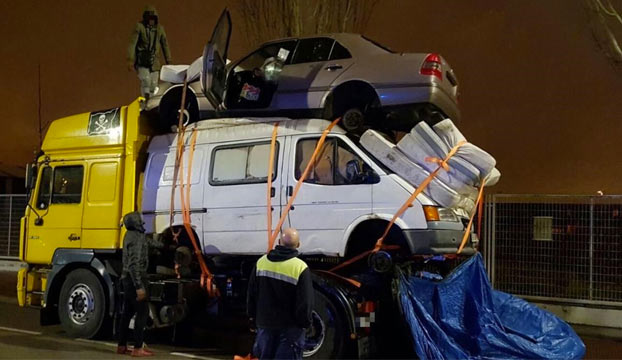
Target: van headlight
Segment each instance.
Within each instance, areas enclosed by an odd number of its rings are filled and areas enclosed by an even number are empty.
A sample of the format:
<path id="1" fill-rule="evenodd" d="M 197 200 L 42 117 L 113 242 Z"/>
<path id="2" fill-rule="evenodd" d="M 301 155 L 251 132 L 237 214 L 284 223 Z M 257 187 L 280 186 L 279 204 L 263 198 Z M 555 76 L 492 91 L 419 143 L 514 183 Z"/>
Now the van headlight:
<path id="1" fill-rule="evenodd" d="M 458 218 L 452 209 L 433 206 L 427 206 L 427 205 L 422 207 L 427 221 L 442 221 L 455 222 L 459 221 Z"/>

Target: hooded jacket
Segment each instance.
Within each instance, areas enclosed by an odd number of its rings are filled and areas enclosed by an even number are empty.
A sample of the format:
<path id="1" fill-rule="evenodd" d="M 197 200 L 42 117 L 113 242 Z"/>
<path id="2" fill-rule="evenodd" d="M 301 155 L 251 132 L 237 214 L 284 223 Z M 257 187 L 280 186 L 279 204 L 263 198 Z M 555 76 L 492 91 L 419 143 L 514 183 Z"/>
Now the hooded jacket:
<path id="1" fill-rule="evenodd" d="M 142 218 L 139 212 L 134 211 L 125 215 L 123 219 L 123 223 L 127 231 L 124 237 L 122 258 L 123 268 L 121 279 L 130 277 L 136 289 L 145 289 L 145 279 L 149 263 L 149 246 L 158 247 L 163 247 L 157 239 L 151 239 L 146 236 Z"/>
<path id="2" fill-rule="evenodd" d="M 151 69 L 151 71 L 159 71 L 161 67 L 159 57 L 162 50 L 167 64 L 171 63 L 172 59 L 164 27 L 157 22 L 154 26 L 149 26 L 147 20 L 137 23 L 131 36 L 127 54 L 128 62 L 132 64 L 136 67 L 146 67 Z M 143 18 L 146 19 L 148 14 L 153 14 L 157 18 L 157 10 L 152 6 L 147 6 L 143 13 Z"/>
<path id="3" fill-rule="evenodd" d="M 256 326 L 262 328 L 280 329 L 287 328 L 308 328 L 311 324 L 310 320 L 313 303 L 313 289 L 311 273 L 305 262 L 297 258 L 298 251 L 279 245 L 273 250 L 259 259 L 256 266 L 249 279 L 249 287 L 247 295 L 247 310 L 249 317 L 256 319 Z"/>

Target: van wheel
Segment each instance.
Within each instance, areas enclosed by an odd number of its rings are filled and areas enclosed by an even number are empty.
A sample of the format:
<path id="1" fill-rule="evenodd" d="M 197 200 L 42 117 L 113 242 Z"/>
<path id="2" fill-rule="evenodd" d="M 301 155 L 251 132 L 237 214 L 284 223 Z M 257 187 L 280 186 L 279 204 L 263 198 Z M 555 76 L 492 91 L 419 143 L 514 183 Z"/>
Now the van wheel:
<path id="1" fill-rule="evenodd" d="M 69 273 L 62 286 L 59 297 L 58 310 L 59 318 L 63 328 L 70 337 L 76 337 L 91 338 L 96 336 L 99 332 L 105 319 L 106 309 L 106 303 L 103 286 L 95 274 L 86 269 L 78 269 Z"/>
<path id="2" fill-rule="evenodd" d="M 345 325 L 342 319 L 329 299 L 319 291 L 315 290 L 314 304 L 312 312 L 312 326 L 306 331 L 305 343 L 303 351 L 303 357 L 313 359 L 343 358 L 346 350 L 346 342 Z"/>

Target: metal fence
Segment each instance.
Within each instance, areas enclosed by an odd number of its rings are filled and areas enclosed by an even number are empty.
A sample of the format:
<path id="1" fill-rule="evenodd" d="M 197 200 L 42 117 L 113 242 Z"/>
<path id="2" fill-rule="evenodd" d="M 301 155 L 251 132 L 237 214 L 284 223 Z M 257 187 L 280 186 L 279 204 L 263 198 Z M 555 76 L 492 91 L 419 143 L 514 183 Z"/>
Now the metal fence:
<path id="1" fill-rule="evenodd" d="M 20 219 L 23 215 L 26 204 L 26 195 L 0 195 L 0 258 L 17 258 L 19 255 L 19 245 Z"/>
<path id="2" fill-rule="evenodd" d="M 622 306 L 622 196 L 505 195 L 497 194 L 487 196 L 485 215 L 483 251 L 489 275 L 495 288 L 530 299 L 564 303 Z"/>

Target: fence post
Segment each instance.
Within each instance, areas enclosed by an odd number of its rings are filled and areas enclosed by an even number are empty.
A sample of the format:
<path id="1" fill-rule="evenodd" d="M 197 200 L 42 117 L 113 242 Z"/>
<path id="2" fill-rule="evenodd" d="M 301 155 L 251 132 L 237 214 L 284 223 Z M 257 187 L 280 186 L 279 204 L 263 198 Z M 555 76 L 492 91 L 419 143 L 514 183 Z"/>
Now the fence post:
<path id="1" fill-rule="evenodd" d="M 9 205 L 8 224 L 7 249 L 7 256 L 10 256 L 11 242 L 11 234 L 12 214 L 12 204 L 13 196 L 8 195 Z"/>
<path id="2" fill-rule="evenodd" d="M 589 222 L 590 220 L 589 231 L 589 299 L 593 301 L 593 277 L 594 255 L 594 198 L 590 196 L 590 215 Z"/>
<path id="3" fill-rule="evenodd" d="M 493 193 L 491 202 L 492 207 L 491 226 L 491 244 L 490 248 L 491 248 L 491 272 L 490 281 L 494 288 L 495 284 L 495 278 L 496 256 L 496 209 L 497 195 Z"/>

